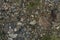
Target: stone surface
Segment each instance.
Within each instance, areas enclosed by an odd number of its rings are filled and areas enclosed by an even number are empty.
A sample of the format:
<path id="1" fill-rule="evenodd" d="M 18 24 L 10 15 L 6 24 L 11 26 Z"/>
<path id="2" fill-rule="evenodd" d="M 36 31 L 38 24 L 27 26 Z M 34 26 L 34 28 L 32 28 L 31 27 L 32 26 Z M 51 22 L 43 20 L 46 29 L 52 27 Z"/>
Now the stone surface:
<path id="1" fill-rule="evenodd" d="M 59 34 L 60 36 L 60 2 L 57 0 L 0 0 L 0 33 L 4 35 L 2 35 L 3 37 L 2 39 L 0 36 L 0 40 L 5 40 L 6 37 L 6 40 L 49 40 L 52 38 L 48 39 L 49 36 L 52 36 L 54 34 L 58 36 Z M 47 37 L 45 37 L 46 35 Z M 3 31 L 5 32 L 2 32 Z M 43 39 L 44 38 L 46 39 Z"/>

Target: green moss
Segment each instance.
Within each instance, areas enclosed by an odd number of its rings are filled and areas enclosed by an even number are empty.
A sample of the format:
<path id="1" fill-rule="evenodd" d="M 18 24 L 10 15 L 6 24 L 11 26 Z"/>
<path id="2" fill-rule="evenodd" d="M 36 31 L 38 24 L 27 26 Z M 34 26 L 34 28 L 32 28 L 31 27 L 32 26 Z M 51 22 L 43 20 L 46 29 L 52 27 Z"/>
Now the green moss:
<path id="1" fill-rule="evenodd" d="M 31 2 L 27 5 L 27 9 L 30 9 L 34 8 L 35 4 L 32 2 Z"/>
<path id="2" fill-rule="evenodd" d="M 39 1 L 41 0 L 34 0 L 33 2 L 29 2 L 28 6 L 27 4 L 27 9 L 32 9 L 38 7 L 36 6 L 40 6 L 40 5 Z"/>
<path id="3" fill-rule="evenodd" d="M 19 0 L 15 0 L 16 3 L 19 3 Z"/>
<path id="4" fill-rule="evenodd" d="M 43 36 L 41 40 L 51 40 L 51 39 L 50 35 L 47 35 Z"/>
<path id="5" fill-rule="evenodd" d="M 56 36 L 58 35 L 54 34 L 51 36 L 51 40 L 60 40 L 60 38 Z"/>
<path id="6" fill-rule="evenodd" d="M 30 2 L 29 6 L 30 5 L 32 8 L 35 4 L 32 2 Z"/>

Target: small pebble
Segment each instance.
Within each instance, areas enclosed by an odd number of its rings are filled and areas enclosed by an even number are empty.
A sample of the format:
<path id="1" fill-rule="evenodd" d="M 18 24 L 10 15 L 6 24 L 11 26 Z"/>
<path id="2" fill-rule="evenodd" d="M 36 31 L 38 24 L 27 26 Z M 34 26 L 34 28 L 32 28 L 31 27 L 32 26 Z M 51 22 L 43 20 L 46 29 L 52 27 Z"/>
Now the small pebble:
<path id="1" fill-rule="evenodd" d="M 14 40 L 12 38 L 8 38 L 8 40 Z"/>
<path id="2" fill-rule="evenodd" d="M 17 31 L 17 28 L 14 28 L 14 31 Z"/>
<path id="3" fill-rule="evenodd" d="M 30 22 L 31 25 L 35 25 L 36 23 L 36 21 L 34 20 Z"/>
<path id="4" fill-rule="evenodd" d="M 34 15 L 31 15 L 31 17 L 34 17 Z"/>
<path id="5" fill-rule="evenodd" d="M 17 25 L 22 25 L 22 23 L 20 22 L 18 22 Z"/>
<path id="6" fill-rule="evenodd" d="M 16 38 L 18 34 L 10 34 L 8 35 L 12 38 Z"/>
<path id="7" fill-rule="evenodd" d="M 58 27 L 60 26 L 56 27 L 56 29 L 59 29 L 60 27 Z"/>

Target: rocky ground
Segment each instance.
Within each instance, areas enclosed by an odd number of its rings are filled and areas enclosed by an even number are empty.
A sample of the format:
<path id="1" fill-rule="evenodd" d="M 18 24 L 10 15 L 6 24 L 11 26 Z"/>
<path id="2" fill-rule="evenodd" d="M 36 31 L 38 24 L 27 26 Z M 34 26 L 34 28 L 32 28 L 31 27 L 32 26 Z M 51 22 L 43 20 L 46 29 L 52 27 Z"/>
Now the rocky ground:
<path id="1" fill-rule="evenodd" d="M 52 0 L 0 0 L 0 40 L 59 40 L 60 38 L 60 1 L 59 0 L 55 1 L 57 0 L 50 1 Z"/>

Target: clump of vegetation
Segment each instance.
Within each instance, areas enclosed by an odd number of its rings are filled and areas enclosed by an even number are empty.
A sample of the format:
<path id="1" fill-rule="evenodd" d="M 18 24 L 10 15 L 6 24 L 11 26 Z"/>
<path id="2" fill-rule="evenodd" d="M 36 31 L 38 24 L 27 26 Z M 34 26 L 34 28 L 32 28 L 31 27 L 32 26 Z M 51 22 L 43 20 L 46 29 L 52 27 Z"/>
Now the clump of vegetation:
<path id="1" fill-rule="evenodd" d="M 32 2 L 30 2 L 27 6 L 28 9 L 30 9 L 34 8 L 35 4 Z"/>
<path id="2" fill-rule="evenodd" d="M 19 3 L 19 0 L 15 0 L 16 3 Z"/>
<path id="3" fill-rule="evenodd" d="M 34 0 L 33 2 L 29 2 L 28 6 L 27 4 L 27 9 L 33 9 L 37 7 L 37 6 L 41 6 L 40 5 L 39 1 L 41 0 Z"/>
<path id="4" fill-rule="evenodd" d="M 60 39 L 56 34 L 52 34 L 54 35 L 51 35 L 51 40 L 60 40 Z"/>
<path id="5" fill-rule="evenodd" d="M 47 34 L 45 35 L 40 39 L 43 40 L 51 40 L 51 36 L 50 38 L 51 35 Z"/>

